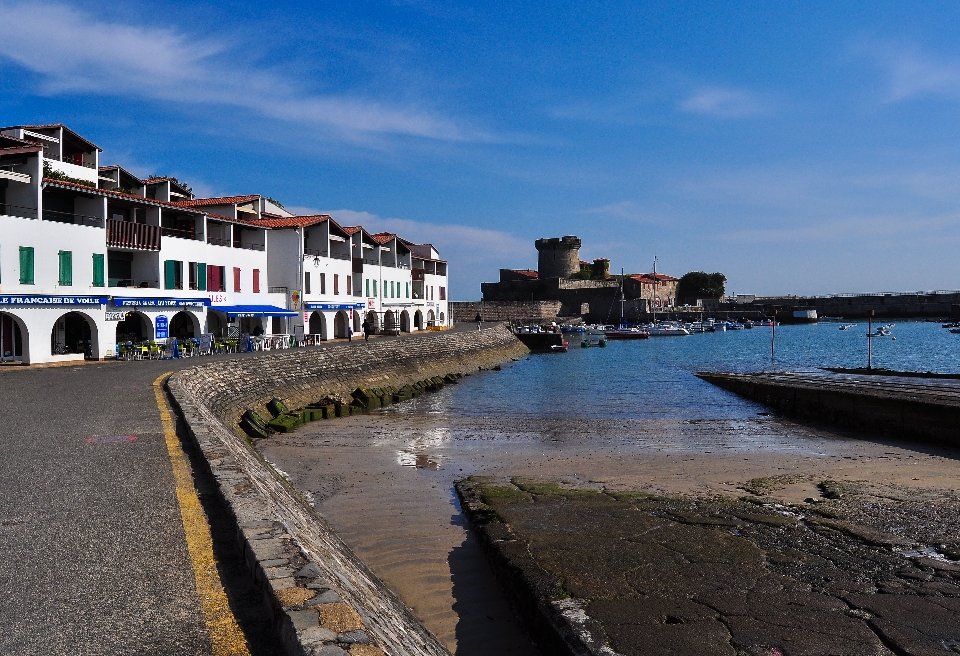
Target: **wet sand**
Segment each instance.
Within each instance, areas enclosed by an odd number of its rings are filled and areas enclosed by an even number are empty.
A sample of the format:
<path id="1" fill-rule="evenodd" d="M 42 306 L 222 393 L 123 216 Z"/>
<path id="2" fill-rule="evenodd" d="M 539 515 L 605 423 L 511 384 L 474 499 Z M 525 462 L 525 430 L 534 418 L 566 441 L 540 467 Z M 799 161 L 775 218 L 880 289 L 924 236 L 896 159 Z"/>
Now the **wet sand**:
<path id="1" fill-rule="evenodd" d="M 822 480 L 871 480 L 953 495 L 959 486 L 960 451 L 882 440 L 855 438 L 762 415 L 750 419 L 681 421 L 670 419 L 601 420 L 467 417 L 411 412 L 387 412 L 311 424 L 290 435 L 274 437 L 258 444 L 267 459 L 283 470 L 354 550 L 449 648 L 458 655 L 535 653 L 505 601 L 459 509 L 452 488 L 454 481 L 469 475 L 538 478 L 592 488 L 644 490 L 663 494 L 743 496 L 748 481 L 764 477 L 794 476 L 790 485 L 767 493 L 792 504 L 820 496 L 815 483 Z"/>

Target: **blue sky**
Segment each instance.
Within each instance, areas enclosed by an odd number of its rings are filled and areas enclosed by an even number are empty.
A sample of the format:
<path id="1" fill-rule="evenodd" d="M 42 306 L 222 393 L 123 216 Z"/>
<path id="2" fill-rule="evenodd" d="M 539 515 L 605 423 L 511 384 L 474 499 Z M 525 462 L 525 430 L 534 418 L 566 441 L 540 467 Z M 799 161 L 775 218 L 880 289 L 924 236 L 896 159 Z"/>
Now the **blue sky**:
<path id="1" fill-rule="evenodd" d="M 960 288 L 960 142 L 957 138 L 960 103 L 960 7 L 954 3 L 720 2 L 439 2 L 413 0 L 304 3 L 185 2 L 65 3 L 0 1 L 0 124 L 63 122 L 104 148 L 104 159 L 140 174 L 174 174 L 205 195 L 259 193 L 277 198 L 290 208 L 330 212 L 340 220 L 435 243 L 451 262 L 452 295 L 462 300 L 479 298 L 479 282 L 496 279 L 498 268 L 536 266 L 535 238 L 575 234 L 583 238 L 582 258 L 609 257 L 615 270 L 648 271 L 656 254 L 663 272 L 723 271 L 732 292 L 801 294 Z"/>

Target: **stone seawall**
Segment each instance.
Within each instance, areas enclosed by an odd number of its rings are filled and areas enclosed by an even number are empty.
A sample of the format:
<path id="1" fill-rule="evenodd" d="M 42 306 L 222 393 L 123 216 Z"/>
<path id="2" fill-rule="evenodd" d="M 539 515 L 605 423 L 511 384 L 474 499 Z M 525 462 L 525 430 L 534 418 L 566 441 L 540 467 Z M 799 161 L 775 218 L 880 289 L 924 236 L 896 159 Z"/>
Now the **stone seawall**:
<path id="1" fill-rule="evenodd" d="M 224 500 L 232 512 L 248 564 L 274 613 L 274 620 L 288 654 L 428 656 L 448 656 L 448 650 L 427 631 L 298 494 L 249 444 L 237 428 L 239 416 L 249 407 L 263 413 L 270 398 L 279 397 L 291 408 L 303 407 L 329 393 L 348 393 L 358 387 L 399 386 L 450 373 L 466 373 L 525 355 L 528 351 L 503 325 L 477 332 L 440 333 L 390 340 L 284 352 L 214 363 L 180 372 L 169 379 L 167 387 L 180 414 L 186 431 L 199 447 Z"/>
<path id="2" fill-rule="evenodd" d="M 524 323 L 538 323 L 554 321 L 561 311 L 561 303 L 557 301 L 544 301 L 522 302 L 507 301 L 483 302 L 450 302 L 450 312 L 455 322 L 473 322 L 479 312 L 485 321 L 508 321 Z"/>

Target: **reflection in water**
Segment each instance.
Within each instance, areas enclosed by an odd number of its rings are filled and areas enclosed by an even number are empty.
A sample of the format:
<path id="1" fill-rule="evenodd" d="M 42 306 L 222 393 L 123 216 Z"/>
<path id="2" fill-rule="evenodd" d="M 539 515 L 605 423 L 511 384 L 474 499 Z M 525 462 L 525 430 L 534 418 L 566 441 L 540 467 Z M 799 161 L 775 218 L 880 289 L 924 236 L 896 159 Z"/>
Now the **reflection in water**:
<path id="1" fill-rule="evenodd" d="M 410 466 L 420 469 L 426 469 L 434 471 L 440 470 L 445 457 L 438 455 L 430 455 L 425 452 L 429 450 L 434 451 L 444 448 L 450 439 L 450 430 L 445 426 L 426 427 L 421 434 L 414 434 L 406 446 L 402 449 L 397 451 L 397 462 L 402 466 Z"/>

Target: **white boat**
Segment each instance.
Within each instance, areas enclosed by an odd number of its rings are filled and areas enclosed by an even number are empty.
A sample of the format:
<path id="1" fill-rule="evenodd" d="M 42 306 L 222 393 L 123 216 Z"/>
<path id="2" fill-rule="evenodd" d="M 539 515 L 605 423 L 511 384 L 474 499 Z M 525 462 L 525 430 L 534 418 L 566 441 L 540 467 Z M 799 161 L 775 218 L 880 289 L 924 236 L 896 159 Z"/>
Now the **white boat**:
<path id="1" fill-rule="evenodd" d="M 605 331 L 604 334 L 608 339 L 623 340 L 646 339 L 650 337 L 650 333 L 648 331 L 637 328 L 630 328 L 623 326 L 621 327 Z"/>
<path id="2" fill-rule="evenodd" d="M 692 334 L 687 328 L 676 324 L 661 323 L 659 324 L 649 326 L 645 326 L 644 329 L 651 337 L 656 336 L 683 336 Z"/>
<path id="3" fill-rule="evenodd" d="M 844 331 L 849 330 L 849 329 L 857 326 L 857 324 L 855 323 L 850 323 L 846 324 L 843 324 L 839 326 L 839 330 Z"/>
<path id="4" fill-rule="evenodd" d="M 607 330 L 614 330 L 617 328 L 612 325 L 591 325 L 585 327 L 584 332 L 585 336 L 603 336 Z"/>

